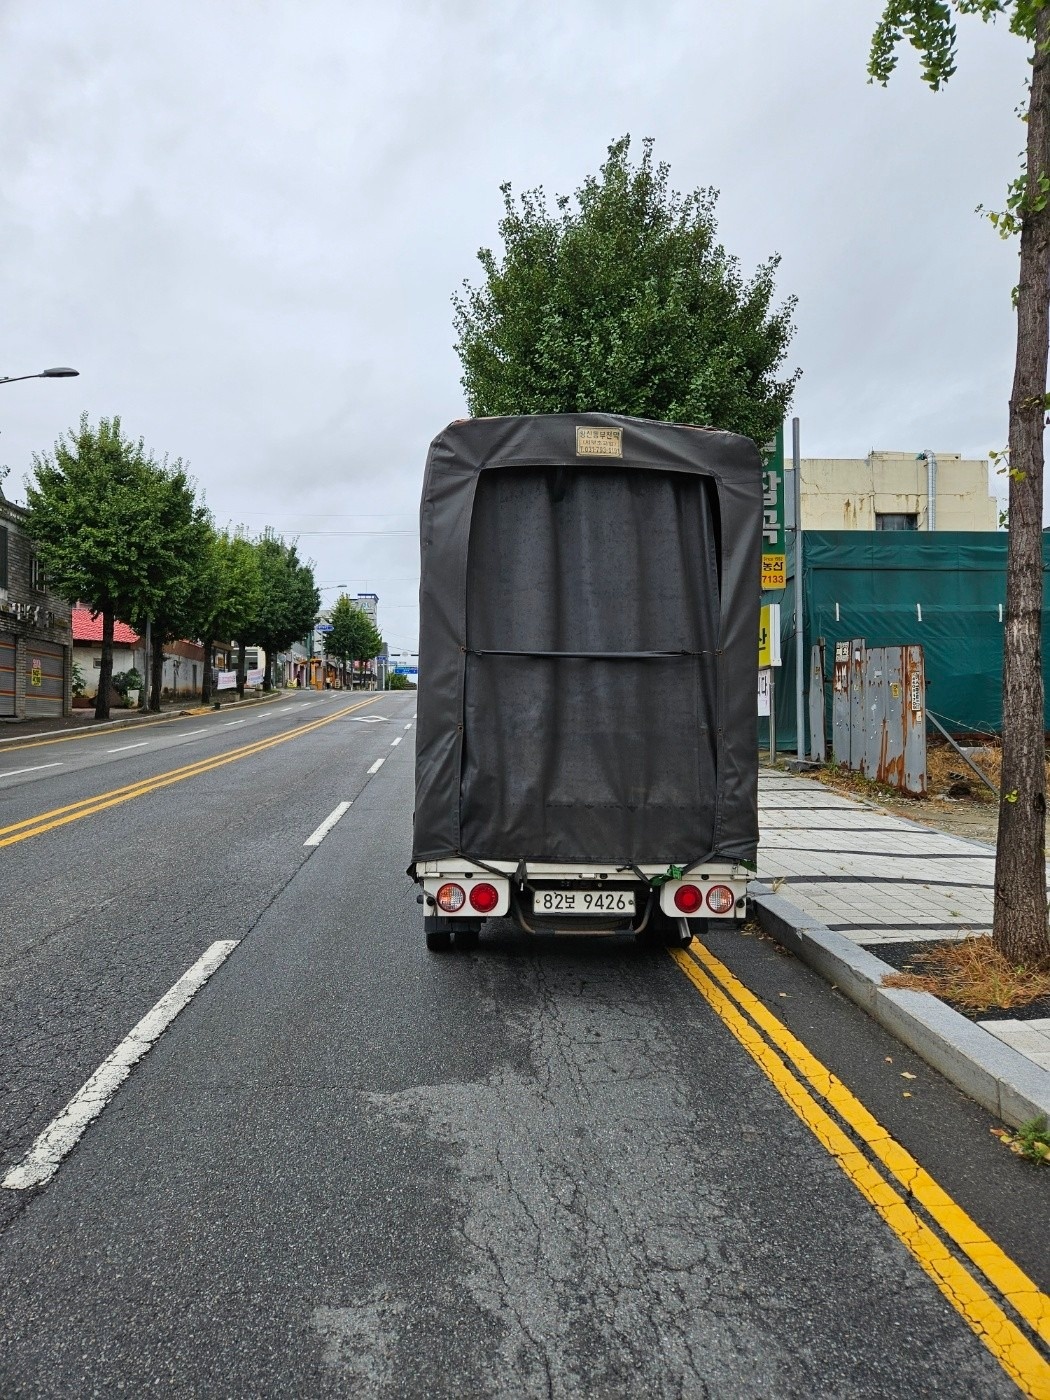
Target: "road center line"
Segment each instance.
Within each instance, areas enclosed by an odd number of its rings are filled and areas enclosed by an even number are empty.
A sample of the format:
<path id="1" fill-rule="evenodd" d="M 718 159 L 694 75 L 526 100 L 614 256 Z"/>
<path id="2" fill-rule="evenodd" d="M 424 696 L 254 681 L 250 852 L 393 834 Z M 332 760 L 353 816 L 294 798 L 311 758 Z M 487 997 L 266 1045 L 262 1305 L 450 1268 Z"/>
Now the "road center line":
<path id="1" fill-rule="evenodd" d="M 0 773 L 0 779 L 52 768 L 58 766 L 62 766 L 60 761 L 56 761 L 51 763 Z"/>
<path id="2" fill-rule="evenodd" d="M 939 1227 L 1042 1337 L 1050 1314 L 1050 1301 L 907 1155 L 841 1083 L 702 945 L 694 954 L 675 948 L 670 955 L 793 1110 L 1026 1395 L 1050 1394 L 1050 1367 L 1032 1343 L 910 1204 L 911 1197 L 929 1212 Z M 906 1187 L 902 1198 L 830 1113 L 838 1114 L 857 1134 L 866 1148 Z M 813 1094 L 793 1072 L 793 1064 L 813 1088 Z"/>
<path id="3" fill-rule="evenodd" d="M 316 829 L 304 843 L 304 847 L 318 847 L 325 837 L 334 827 L 352 804 L 352 801 L 342 801 L 332 812 Z"/>
<path id="4" fill-rule="evenodd" d="M 255 741 L 229 751 L 207 757 L 157 775 L 38 814 L 0 827 L 0 848 L 11 845 L 177 783 L 258 754 L 287 742 L 299 739 L 341 719 L 344 715 L 375 702 L 365 700 L 268 738 Z"/>
<path id="5" fill-rule="evenodd" d="M 385 762 L 385 758 L 381 757 L 367 770 L 369 776 L 374 775 Z"/>
<path id="6" fill-rule="evenodd" d="M 146 746 L 149 741 L 141 741 L 136 743 L 111 749 L 106 752 L 110 753 L 117 753 L 131 750 Z"/>
<path id="7" fill-rule="evenodd" d="M 9 1170 L 0 1184 L 6 1189 L 19 1190 L 42 1185 L 52 1178 L 64 1158 L 76 1144 L 88 1126 L 102 1111 L 136 1064 L 238 944 L 239 940 L 216 941 L 137 1024 L 37 1138 L 21 1163 Z"/>
<path id="8" fill-rule="evenodd" d="M 398 745 L 402 742 L 401 735 L 392 741 L 391 746 L 394 747 Z"/>

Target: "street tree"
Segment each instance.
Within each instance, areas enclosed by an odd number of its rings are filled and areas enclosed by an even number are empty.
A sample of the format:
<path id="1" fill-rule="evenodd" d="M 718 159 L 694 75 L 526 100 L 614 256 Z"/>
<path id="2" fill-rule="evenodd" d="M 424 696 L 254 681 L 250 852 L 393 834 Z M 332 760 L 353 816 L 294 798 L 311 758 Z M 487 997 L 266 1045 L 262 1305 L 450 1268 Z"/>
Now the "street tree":
<path id="1" fill-rule="evenodd" d="M 260 585 L 258 555 L 251 540 L 238 533 L 213 531 L 193 600 L 194 623 L 191 633 L 202 640 L 204 655 L 201 704 L 210 704 L 212 697 L 212 658 L 216 644 L 242 635 L 258 613 Z"/>
<path id="2" fill-rule="evenodd" d="M 102 653 L 95 713 L 98 719 L 108 719 L 112 675 L 114 623 L 117 617 L 130 619 L 156 616 L 173 581 L 181 576 L 184 536 L 170 530 L 172 502 L 187 482 L 182 464 L 158 463 L 145 449 L 142 439 L 135 441 L 124 435 L 119 417 L 101 420 L 93 427 L 85 413 L 77 426 L 57 440 L 52 453 L 33 454 L 32 476 L 26 478 L 27 529 L 54 590 L 71 602 L 79 601 L 102 617 Z"/>
<path id="3" fill-rule="evenodd" d="M 1044 697 L 1041 649 L 1044 429 L 1047 423 L 1047 371 L 1050 336 L 1050 5 L 1044 0 L 953 0 L 958 13 L 988 20 L 1006 16 L 1010 30 L 1027 44 L 1029 68 L 1025 158 L 1021 173 L 1009 184 L 1005 209 L 988 215 L 1003 237 L 1019 236 L 1019 279 L 1014 294 L 1017 316 L 1016 356 L 1010 401 L 1007 460 L 1009 525 L 1003 671 L 1002 785 L 997 838 L 993 942 L 1013 963 L 1032 967 L 1050 961 L 1045 852 L 1046 811 Z M 935 91 L 950 79 L 956 68 L 956 28 L 951 7 L 943 0 L 888 0 L 874 34 L 869 62 L 869 77 L 885 85 L 896 66 L 898 46 L 905 37 L 920 54 L 923 80 Z"/>
<path id="4" fill-rule="evenodd" d="M 349 665 L 369 661 L 379 655 L 382 647 L 382 639 L 367 613 L 344 593 L 336 601 L 330 610 L 329 620 L 332 630 L 325 634 L 324 648 L 326 654 L 339 661 L 344 670 Z"/>
<path id="5" fill-rule="evenodd" d="M 149 627 L 151 649 L 147 709 L 160 712 L 164 661 L 164 644 L 196 634 L 200 592 L 209 559 L 214 530 L 206 507 L 196 499 L 194 485 L 179 464 L 171 469 L 164 465 L 158 467 L 155 485 L 155 527 L 168 543 L 172 562 L 163 589 L 144 614 L 128 614 L 128 621 L 142 633 Z"/>
<path id="6" fill-rule="evenodd" d="M 243 695 L 245 679 L 245 647 L 252 643 L 264 648 L 266 655 L 264 690 L 272 689 L 274 656 L 311 631 L 320 605 L 320 595 L 315 583 L 312 565 L 299 559 L 296 544 L 286 542 L 269 529 L 252 544 L 257 558 L 259 587 L 256 612 L 238 637 L 238 693 Z"/>
<path id="7" fill-rule="evenodd" d="M 477 254 L 485 276 L 478 287 L 466 280 L 453 301 L 463 386 L 472 415 L 601 411 L 714 426 L 767 442 L 784 419 L 800 370 L 778 378 L 793 332 L 794 297 L 773 306 L 778 255 L 772 256 L 748 278 L 718 241 L 715 214 L 717 190 L 702 187 L 684 195 L 669 188 L 669 165 L 653 162 L 652 139 L 644 141 L 640 163 L 631 165 L 629 135 L 611 144 L 599 177 L 589 176 L 574 196 L 557 196 L 555 213 L 549 210 L 543 188 L 526 191 L 516 203 L 510 183 L 501 186 L 505 210 L 497 228 L 503 245 L 502 258 L 485 246 Z"/>

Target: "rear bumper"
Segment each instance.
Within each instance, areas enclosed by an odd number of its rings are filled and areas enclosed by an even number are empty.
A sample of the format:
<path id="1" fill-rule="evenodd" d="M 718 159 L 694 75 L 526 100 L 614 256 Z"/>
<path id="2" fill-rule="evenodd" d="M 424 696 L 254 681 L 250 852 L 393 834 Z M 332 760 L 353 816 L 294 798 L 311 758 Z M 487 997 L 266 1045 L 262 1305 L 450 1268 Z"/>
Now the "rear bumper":
<path id="1" fill-rule="evenodd" d="M 667 866 L 645 865 L 630 869 L 610 864 L 572 865 L 538 862 L 524 866 L 501 860 L 475 862 L 460 856 L 416 863 L 413 876 L 422 887 L 426 914 L 452 920 L 505 917 L 510 913 L 526 931 L 537 926 L 578 927 L 580 931 L 631 927 L 641 932 L 657 910 L 669 918 L 703 921 L 735 922 L 745 917 L 747 882 L 757 877 L 748 867 L 724 861 L 710 861 L 694 867 L 682 879 L 669 879 Z M 634 915 L 584 916 L 577 912 L 559 914 L 556 920 L 534 911 L 534 893 L 539 890 L 610 892 L 621 890 L 634 892 Z M 498 896 L 496 904 L 480 911 L 475 901 L 481 894 L 480 886 L 489 886 Z M 453 886 L 463 894 L 458 908 L 450 908 L 447 886 Z M 488 891 L 481 905 L 492 900 Z M 460 894 L 452 893 L 452 901 L 460 900 Z"/>

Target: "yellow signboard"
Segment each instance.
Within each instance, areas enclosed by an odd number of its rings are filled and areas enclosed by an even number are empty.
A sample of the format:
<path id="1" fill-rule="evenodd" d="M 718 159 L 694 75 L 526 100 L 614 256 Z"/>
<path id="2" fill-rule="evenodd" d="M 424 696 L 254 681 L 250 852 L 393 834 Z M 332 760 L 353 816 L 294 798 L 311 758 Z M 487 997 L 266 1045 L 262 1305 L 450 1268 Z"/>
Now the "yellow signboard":
<path id="1" fill-rule="evenodd" d="M 765 591 L 780 589 L 786 587 L 786 554 L 762 554 L 761 588 Z"/>

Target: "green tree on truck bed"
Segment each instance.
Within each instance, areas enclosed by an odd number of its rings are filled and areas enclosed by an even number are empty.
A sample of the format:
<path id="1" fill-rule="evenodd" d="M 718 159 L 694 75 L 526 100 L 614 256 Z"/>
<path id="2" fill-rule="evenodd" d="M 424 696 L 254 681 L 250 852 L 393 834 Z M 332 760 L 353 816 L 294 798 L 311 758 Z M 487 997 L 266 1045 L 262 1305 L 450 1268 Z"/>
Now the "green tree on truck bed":
<path id="1" fill-rule="evenodd" d="M 467 282 L 453 299 L 463 386 L 473 416 L 598 411 L 714 426 L 767 442 L 785 417 L 800 371 L 778 378 L 793 332 L 794 297 L 772 309 L 779 256 L 773 255 L 746 280 L 737 261 L 718 242 L 715 215 L 717 191 L 702 188 L 685 195 L 668 189 L 669 166 L 652 161 L 652 140 L 645 140 L 640 164 L 631 166 L 629 136 L 612 143 L 599 176 L 587 178 L 572 200 L 559 195 L 556 214 L 549 211 L 543 189 L 526 191 L 516 203 L 510 184 L 503 184 L 502 259 L 485 247 L 477 254 L 485 275 L 480 287 Z"/>

